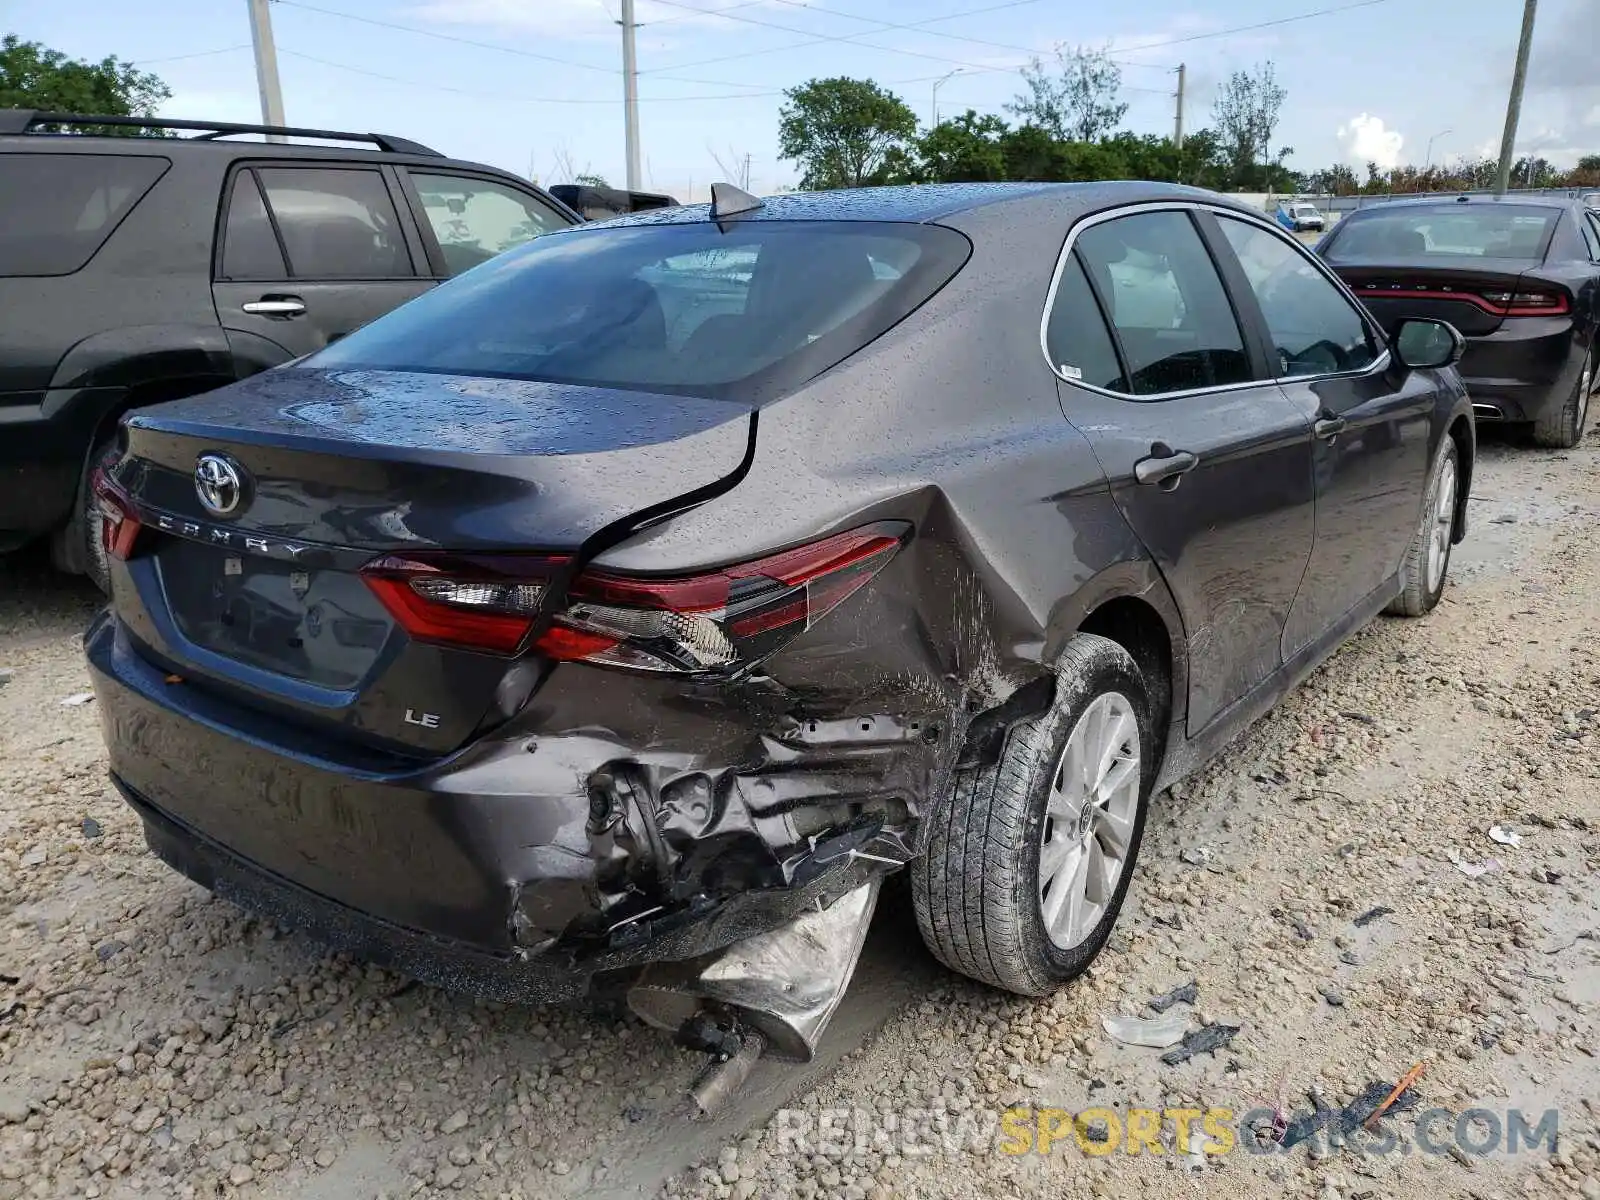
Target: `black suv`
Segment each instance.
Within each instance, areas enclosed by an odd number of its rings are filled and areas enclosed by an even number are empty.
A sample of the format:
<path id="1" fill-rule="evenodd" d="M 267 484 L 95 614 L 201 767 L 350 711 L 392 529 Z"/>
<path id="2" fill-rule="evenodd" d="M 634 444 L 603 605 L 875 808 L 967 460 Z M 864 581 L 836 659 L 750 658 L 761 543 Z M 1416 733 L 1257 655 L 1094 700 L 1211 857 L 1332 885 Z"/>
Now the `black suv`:
<path id="1" fill-rule="evenodd" d="M 98 515 L 87 481 L 89 470 L 115 439 L 119 417 L 131 408 L 202 392 L 312 352 L 450 277 L 540 233 L 578 223 L 581 218 L 550 195 L 505 171 L 455 160 L 403 138 L 294 128 L 0 110 L 0 430 L 0 553 L 49 534 L 57 566 L 104 580 Z M 126 137 L 29 131 L 128 125 L 198 132 L 189 137 Z M 286 137 L 369 144 L 372 149 L 282 141 Z M 268 135 L 267 142 L 226 140 L 238 134 Z"/>

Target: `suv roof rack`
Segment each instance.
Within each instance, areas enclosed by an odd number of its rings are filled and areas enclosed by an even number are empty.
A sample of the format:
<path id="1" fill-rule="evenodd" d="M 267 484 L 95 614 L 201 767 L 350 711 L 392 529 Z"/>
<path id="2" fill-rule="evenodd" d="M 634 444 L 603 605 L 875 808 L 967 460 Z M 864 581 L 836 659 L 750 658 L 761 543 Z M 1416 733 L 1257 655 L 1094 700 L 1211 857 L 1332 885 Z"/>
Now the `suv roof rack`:
<path id="1" fill-rule="evenodd" d="M 194 140 L 213 140 L 234 134 L 251 133 L 371 143 L 380 151 L 442 158 L 439 152 L 409 139 L 374 133 L 345 132 L 295 127 L 225 122 L 210 122 L 164 118 L 109 115 L 50 113 L 18 109 L 0 109 L 0 134 L 22 134 L 39 125 L 100 125 L 201 131 Z"/>

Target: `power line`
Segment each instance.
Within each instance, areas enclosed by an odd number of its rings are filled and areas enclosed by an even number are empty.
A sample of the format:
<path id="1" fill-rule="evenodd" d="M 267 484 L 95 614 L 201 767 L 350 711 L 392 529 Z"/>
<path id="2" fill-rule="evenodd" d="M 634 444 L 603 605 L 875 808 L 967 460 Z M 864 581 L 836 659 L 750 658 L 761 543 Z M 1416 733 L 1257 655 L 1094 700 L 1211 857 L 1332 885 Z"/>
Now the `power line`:
<path id="1" fill-rule="evenodd" d="M 410 87 L 431 89 L 469 97 L 511 103 L 548 104 L 615 105 L 615 99 L 514 96 L 453 87 L 431 80 L 426 82 L 382 73 L 286 48 L 279 47 L 279 54 L 330 68 Z M 781 95 L 782 91 L 770 90 L 765 92 L 751 93 L 641 98 L 653 103 L 719 101 Z"/>
<path id="2" fill-rule="evenodd" d="M 250 42 L 204 51 L 154 58 L 130 61 L 129 65 L 140 66 L 145 66 L 218 55 L 253 48 Z"/>
<path id="3" fill-rule="evenodd" d="M 1196 41 L 1263 29 L 1386 3 L 1391 0 L 1358 0 L 1358 2 L 1341 5 L 1262 22 L 1129 47 L 1129 52 L 1138 52 L 1186 44 Z"/>

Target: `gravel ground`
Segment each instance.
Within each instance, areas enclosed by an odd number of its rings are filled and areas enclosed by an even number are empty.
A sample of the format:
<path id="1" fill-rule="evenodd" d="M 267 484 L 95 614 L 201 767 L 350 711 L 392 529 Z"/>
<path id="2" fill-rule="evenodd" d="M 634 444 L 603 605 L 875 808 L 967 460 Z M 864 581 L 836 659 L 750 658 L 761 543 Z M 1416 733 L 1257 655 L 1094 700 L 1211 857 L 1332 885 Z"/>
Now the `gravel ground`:
<path id="1" fill-rule="evenodd" d="M 95 598 L 28 559 L 0 565 L 0 1158 L 0 1200 L 21 1196 L 341 1197 L 480 1196 L 908 1197 L 1213 1195 L 1338 1197 L 1568 1195 L 1600 1200 L 1600 901 L 1600 791 L 1594 754 L 1600 742 L 1600 533 L 1600 449 L 1554 454 L 1489 442 L 1474 485 L 1472 532 L 1440 610 L 1424 622 L 1377 621 L 1213 766 L 1156 803 L 1131 900 L 1111 947 L 1086 977 L 1045 1002 L 1002 997 L 941 972 L 917 946 L 901 893 L 891 891 L 822 1061 L 804 1069 L 767 1063 L 717 1122 L 690 1121 L 680 1093 L 701 1064 L 629 1018 L 485 1005 L 332 956 L 212 899 L 149 856 L 133 818 L 106 785 L 95 705 L 61 705 L 87 686 L 78 639 Z M 1391 1084 L 1419 1061 L 1421 1108 L 1560 1111 L 1558 1152 L 1369 1155 L 1352 1146 L 1195 1159 L 1176 1154 L 1169 1122 L 1160 1153 L 1085 1155 L 1070 1135 L 1049 1153 L 1001 1154 L 993 1126 L 1005 1108 L 1226 1107 L 1238 1114 L 1286 1094 L 1290 1109 L 1347 1103 L 1371 1083 Z M 1103 1014 L 1150 1014 L 1144 1002 L 1193 979 L 1197 1000 L 1172 1008 L 1195 1028 L 1238 1026 L 1230 1046 L 1169 1068 L 1156 1050 L 1117 1045 L 1101 1029 Z M 1410 1148 L 1415 1111 L 1387 1123 Z M 1518 834 L 1516 847 L 1490 840 L 1495 824 Z M 1462 870 L 1492 858 L 1500 868 L 1474 877 Z M 844 1132 L 804 1142 L 829 1120 Z"/>

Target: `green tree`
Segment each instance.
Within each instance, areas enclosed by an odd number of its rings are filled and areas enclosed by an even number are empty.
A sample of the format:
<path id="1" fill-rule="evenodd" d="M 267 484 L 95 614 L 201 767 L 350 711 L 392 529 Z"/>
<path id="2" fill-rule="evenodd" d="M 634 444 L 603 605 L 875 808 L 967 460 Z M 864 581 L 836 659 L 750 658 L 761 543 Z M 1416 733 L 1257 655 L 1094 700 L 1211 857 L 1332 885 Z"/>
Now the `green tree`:
<path id="1" fill-rule="evenodd" d="M 1246 189 L 1271 182 L 1273 175 L 1287 175 L 1282 163 L 1292 151 L 1288 148 L 1272 151 L 1271 144 L 1287 91 L 1276 81 L 1274 64 L 1266 62 L 1248 71 L 1236 71 L 1220 86 L 1213 108 L 1213 115 L 1221 145 L 1232 174 L 1231 187 Z"/>
<path id="2" fill-rule="evenodd" d="M 944 121 L 923 133 L 916 141 L 917 177 L 924 182 L 998 181 L 1008 178 L 1001 138 L 1008 132 L 1005 121 L 993 115 L 980 115 L 970 109 L 960 117 Z"/>
<path id="3" fill-rule="evenodd" d="M 48 112 L 151 117 L 172 94 L 160 78 L 110 56 L 97 63 L 71 59 L 36 42 L 24 42 L 10 33 L 0 40 L 0 108 L 21 108 Z M 165 131 L 107 127 L 73 127 L 73 131 L 133 135 L 161 135 Z"/>
<path id="4" fill-rule="evenodd" d="M 780 110 L 779 153 L 783 158 L 796 162 L 804 169 L 800 186 L 805 189 L 855 187 L 891 182 L 904 178 L 910 163 L 906 146 L 916 134 L 917 122 L 914 112 L 897 96 L 869 80 L 839 77 L 813 80 L 785 91 L 786 102 Z"/>
<path id="5" fill-rule="evenodd" d="M 1027 124 L 1037 125 L 1059 140 L 1091 142 L 1107 136 L 1118 126 L 1129 106 L 1119 100 L 1121 70 L 1105 50 L 1079 46 L 1068 49 L 1058 46 L 1055 52 L 1055 68 L 1049 70 L 1037 56 L 1021 71 L 1027 90 L 1004 107 Z"/>

